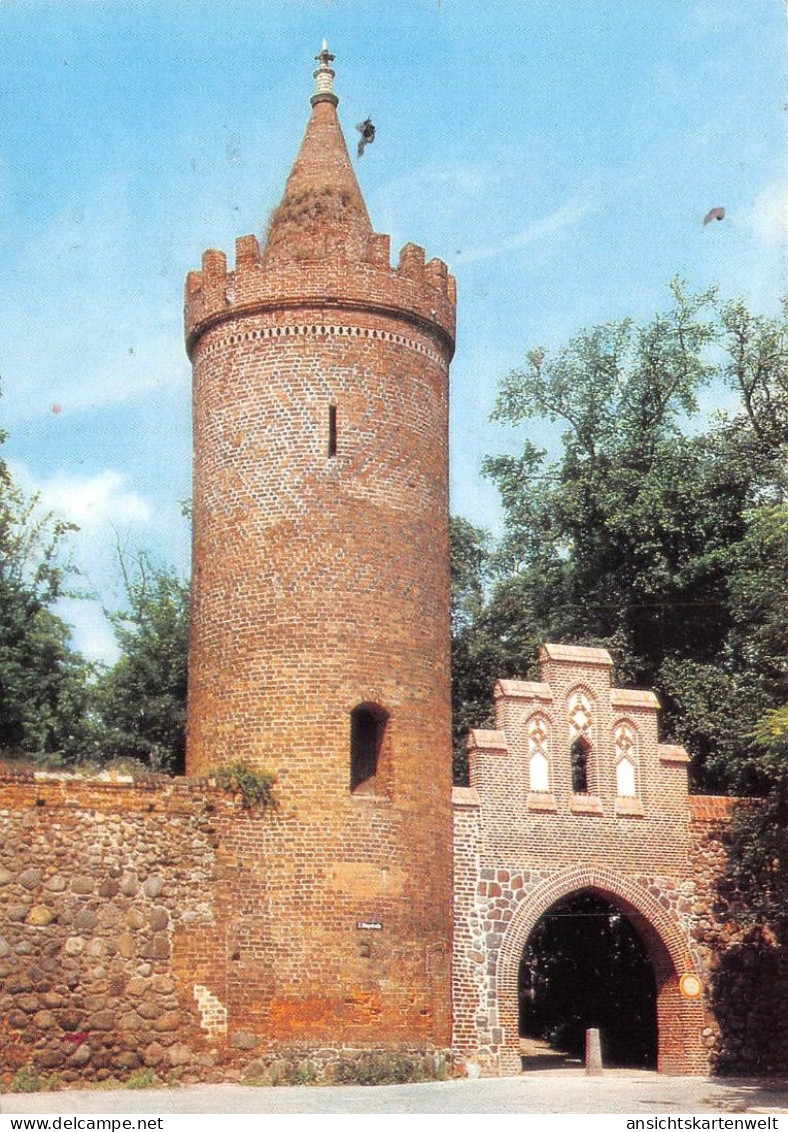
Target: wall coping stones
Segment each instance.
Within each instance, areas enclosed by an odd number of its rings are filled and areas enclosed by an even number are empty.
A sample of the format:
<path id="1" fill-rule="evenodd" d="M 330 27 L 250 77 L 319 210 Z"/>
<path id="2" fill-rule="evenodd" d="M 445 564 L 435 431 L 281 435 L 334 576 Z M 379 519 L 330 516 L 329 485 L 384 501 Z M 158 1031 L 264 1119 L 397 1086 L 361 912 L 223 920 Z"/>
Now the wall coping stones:
<path id="1" fill-rule="evenodd" d="M 603 812 L 601 799 L 597 795 L 576 794 L 572 794 L 569 800 L 569 808 L 571 813 L 602 816 Z"/>
<path id="2" fill-rule="evenodd" d="M 484 750 L 504 754 L 508 754 L 508 745 L 505 733 L 499 730 L 470 729 L 467 744 L 469 750 Z"/>
<path id="3" fill-rule="evenodd" d="M 658 744 L 657 750 L 659 759 L 661 763 L 686 764 L 690 764 L 690 757 L 683 746 L 666 744 Z"/>
<path id="4" fill-rule="evenodd" d="M 591 664 L 612 667 L 613 662 L 609 652 L 605 649 L 549 643 L 545 643 L 540 649 L 540 660 L 547 659 L 556 662 L 587 665 Z"/>
<path id="5" fill-rule="evenodd" d="M 638 707 L 644 707 L 652 709 L 660 709 L 659 699 L 652 691 L 646 690 L 612 688 L 611 693 L 611 706 L 623 708 Z"/>
<path id="6" fill-rule="evenodd" d="M 523 681 L 508 679 L 501 679 L 496 682 L 494 690 L 494 699 L 506 698 L 531 700 L 535 699 L 547 702 L 552 702 L 554 697 L 551 687 L 547 683 L 531 681 Z"/>
<path id="7" fill-rule="evenodd" d="M 758 802 L 752 799 L 729 796 L 689 795 L 690 819 L 692 823 L 726 821 L 730 819 L 735 808 L 740 805 L 752 805 Z"/>
<path id="8" fill-rule="evenodd" d="M 528 811 L 545 812 L 557 812 L 557 806 L 555 797 L 552 793 L 532 791 L 528 793 L 526 803 Z"/>
<path id="9" fill-rule="evenodd" d="M 634 817 L 644 817 L 645 813 L 642 800 L 638 797 L 617 796 L 615 800 L 615 816 Z"/>
<path id="10" fill-rule="evenodd" d="M 479 808 L 480 804 L 479 796 L 475 787 L 458 787 L 454 786 L 452 790 L 452 806 L 459 808 Z"/>

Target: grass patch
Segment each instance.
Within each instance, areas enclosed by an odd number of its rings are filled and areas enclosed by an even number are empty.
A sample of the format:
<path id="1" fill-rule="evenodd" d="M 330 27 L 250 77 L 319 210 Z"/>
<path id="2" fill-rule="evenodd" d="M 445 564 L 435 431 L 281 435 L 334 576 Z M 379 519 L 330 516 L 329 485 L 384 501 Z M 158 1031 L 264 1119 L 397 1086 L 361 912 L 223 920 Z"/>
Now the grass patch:
<path id="1" fill-rule="evenodd" d="M 448 1067 L 444 1058 L 425 1058 L 419 1055 L 402 1052 L 371 1051 L 366 1052 L 355 1058 L 340 1057 L 334 1071 L 334 1083 L 339 1084 L 350 1084 L 368 1086 L 409 1083 L 427 1080 L 444 1080 L 448 1078 Z"/>
<path id="2" fill-rule="evenodd" d="M 157 1087 L 160 1083 L 155 1074 L 153 1068 L 147 1067 L 133 1071 L 130 1075 L 126 1082 L 124 1087 L 131 1089 L 145 1089 Z"/>
<path id="3" fill-rule="evenodd" d="M 16 1093 L 52 1092 L 59 1091 L 62 1087 L 62 1079 L 57 1073 L 46 1076 L 41 1076 L 32 1064 L 26 1064 L 19 1069 L 13 1077 L 9 1086 L 9 1092 Z"/>

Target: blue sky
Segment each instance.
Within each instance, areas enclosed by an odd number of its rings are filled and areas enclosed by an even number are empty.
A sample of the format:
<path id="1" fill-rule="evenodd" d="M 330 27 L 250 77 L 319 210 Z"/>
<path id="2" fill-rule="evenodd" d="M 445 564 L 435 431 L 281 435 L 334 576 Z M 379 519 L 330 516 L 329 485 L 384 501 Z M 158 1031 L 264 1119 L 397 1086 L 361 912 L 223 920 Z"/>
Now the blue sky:
<path id="1" fill-rule="evenodd" d="M 190 541 L 178 502 L 190 496 L 190 371 L 182 340 L 182 280 L 209 245 L 232 252 L 235 236 L 261 231 L 280 195 L 308 119 L 314 56 L 324 35 L 336 57 L 336 86 L 346 136 L 370 113 L 379 134 L 356 168 L 376 231 L 391 233 L 393 249 L 412 239 L 447 262 L 459 281 L 459 329 L 452 379 L 452 510 L 494 529 L 499 521 L 496 493 L 478 474 L 483 455 L 515 445 L 520 438 L 488 423 L 498 380 L 535 345 L 556 346 L 581 327 L 625 315 L 644 320 L 666 301 L 668 279 L 679 273 L 696 289 L 716 282 L 726 296 L 742 295 L 759 312 L 773 312 L 788 287 L 788 19 L 784 0 L 380 0 L 134 0 L 0 0 L 0 423 L 11 432 L 4 452 L 21 484 L 82 527 L 72 545 L 82 584 L 102 601 L 64 603 L 78 645 L 91 657 L 113 657 L 112 635 L 100 607 L 120 603 L 114 547 L 146 548 L 187 571 Z M 706 211 L 720 204 L 727 210 L 724 222 L 701 226 Z"/>

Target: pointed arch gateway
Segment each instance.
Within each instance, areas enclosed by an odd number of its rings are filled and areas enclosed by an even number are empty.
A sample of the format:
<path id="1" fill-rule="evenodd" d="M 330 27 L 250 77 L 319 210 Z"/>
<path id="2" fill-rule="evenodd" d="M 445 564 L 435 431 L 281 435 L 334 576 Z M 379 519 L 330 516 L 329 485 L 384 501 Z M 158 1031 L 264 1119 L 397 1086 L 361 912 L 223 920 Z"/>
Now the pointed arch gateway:
<path id="1" fill-rule="evenodd" d="M 577 867 L 553 875 L 521 901 L 509 924 L 502 942 L 496 980 L 500 1023 L 504 1033 L 501 1051 L 501 1072 L 519 1072 L 520 1064 L 518 1015 L 518 972 L 524 949 L 533 930 L 543 915 L 561 899 L 583 893 L 592 893 L 603 897 L 630 917 L 651 958 L 657 991 L 658 1071 L 667 1074 L 703 1074 L 707 1069 L 702 1039 L 704 1012 L 702 999 L 685 999 L 679 988 L 679 980 L 685 974 L 697 974 L 687 941 L 674 919 L 655 897 L 634 880 L 603 868 Z"/>

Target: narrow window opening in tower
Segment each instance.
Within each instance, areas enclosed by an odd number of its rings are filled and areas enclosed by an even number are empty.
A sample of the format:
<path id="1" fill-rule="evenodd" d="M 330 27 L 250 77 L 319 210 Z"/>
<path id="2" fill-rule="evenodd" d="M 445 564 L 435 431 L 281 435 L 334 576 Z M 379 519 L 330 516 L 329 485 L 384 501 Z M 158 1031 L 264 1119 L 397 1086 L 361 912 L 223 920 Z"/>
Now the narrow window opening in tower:
<path id="1" fill-rule="evenodd" d="M 590 744 L 583 736 L 578 736 L 571 744 L 570 753 L 572 781 L 572 789 L 575 794 L 588 794 L 588 761 L 591 749 Z"/>
<path id="2" fill-rule="evenodd" d="M 355 708 L 351 714 L 351 749 L 350 786 L 351 792 L 375 793 L 377 789 L 377 778 L 380 768 L 382 748 L 388 716 L 384 709 L 375 704 L 362 704 Z"/>
<path id="3" fill-rule="evenodd" d="M 336 405 L 329 405 L 328 428 L 328 457 L 334 457 L 337 452 L 337 409 Z"/>

